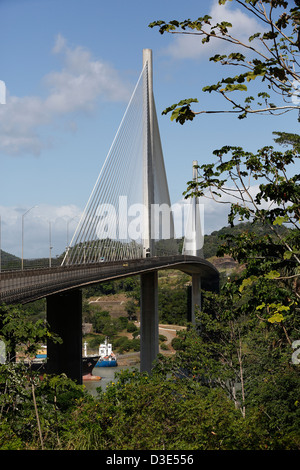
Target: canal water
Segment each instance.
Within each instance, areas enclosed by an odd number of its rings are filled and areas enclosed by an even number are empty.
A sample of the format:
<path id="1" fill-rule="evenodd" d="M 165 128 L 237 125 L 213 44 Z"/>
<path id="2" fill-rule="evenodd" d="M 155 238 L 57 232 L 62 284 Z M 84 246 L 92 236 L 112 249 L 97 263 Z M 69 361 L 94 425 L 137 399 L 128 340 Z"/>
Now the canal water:
<path id="1" fill-rule="evenodd" d="M 130 370 L 139 369 L 139 364 L 134 365 L 136 366 L 122 365 L 114 367 L 95 367 L 92 372 L 94 377 L 101 377 L 101 380 L 83 380 L 83 384 L 88 392 L 92 394 L 93 396 L 97 396 L 97 388 L 101 388 L 104 392 L 107 385 L 111 382 L 115 381 L 115 375 L 123 370 L 127 369 Z"/>

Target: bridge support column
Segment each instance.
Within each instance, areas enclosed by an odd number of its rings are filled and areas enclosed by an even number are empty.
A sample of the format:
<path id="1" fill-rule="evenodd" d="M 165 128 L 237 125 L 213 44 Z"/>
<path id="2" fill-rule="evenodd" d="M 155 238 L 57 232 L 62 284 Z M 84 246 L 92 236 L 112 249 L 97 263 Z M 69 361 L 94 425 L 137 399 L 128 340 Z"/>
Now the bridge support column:
<path id="1" fill-rule="evenodd" d="M 140 371 L 151 373 L 153 362 L 157 357 L 159 350 L 159 340 L 158 338 L 159 334 L 158 311 L 158 271 L 147 273 L 141 275 L 141 303 L 140 326 Z"/>
<path id="2" fill-rule="evenodd" d="M 48 340 L 47 345 L 47 373 L 59 374 L 64 373 L 79 384 L 82 384 L 82 295 L 81 290 L 77 289 L 63 293 L 55 294 L 47 297 L 47 319 L 51 331 L 59 335 L 62 340 L 62 344 L 56 343 Z"/>
<path id="3" fill-rule="evenodd" d="M 195 325 L 195 314 L 196 308 L 202 309 L 201 308 L 201 278 L 200 274 L 196 273 L 194 273 L 193 275 L 192 273 L 192 277 L 191 308 L 191 313 L 190 320 L 193 325 Z"/>

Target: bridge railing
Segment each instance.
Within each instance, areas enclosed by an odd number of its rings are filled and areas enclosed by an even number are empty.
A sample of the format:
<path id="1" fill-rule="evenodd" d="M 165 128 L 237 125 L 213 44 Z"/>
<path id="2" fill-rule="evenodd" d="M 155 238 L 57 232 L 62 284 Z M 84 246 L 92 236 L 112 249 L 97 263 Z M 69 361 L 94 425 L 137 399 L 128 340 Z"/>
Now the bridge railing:
<path id="1" fill-rule="evenodd" d="M 49 295 L 73 288 L 83 287 L 89 284 L 103 282 L 112 279 L 137 275 L 150 270 L 164 269 L 171 268 L 176 265 L 182 265 L 182 271 L 190 262 L 190 265 L 202 270 L 206 277 L 218 277 L 217 270 L 208 262 L 192 256 L 176 255 L 178 256 L 144 258 L 137 260 L 119 261 L 103 263 L 93 263 L 84 265 L 62 266 L 29 270 L 4 272 L 0 273 L 0 303 L 23 303 L 30 302 Z"/>
<path id="2" fill-rule="evenodd" d="M 33 269 L 17 270 L 6 272 L 1 272 L 0 277 L 0 302 L 14 302 L 18 299 L 22 299 L 38 297 L 46 293 L 56 292 L 61 289 L 66 289 L 84 279 L 88 281 L 99 277 L 99 269 L 102 275 L 106 272 L 110 271 L 115 263 L 107 263 L 99 265 L 93 264 L 89 265 L 59 266 L 49 268 L 37 268 Z"/>
<path id="3" fill-rule="evenodd" d="M 81 259 L 75 263 L 63 254 L 52 258 L 46 258 L 23 259 L 11 256 L 6 258 L 2 253 L 2 258 L 0 268 L 0 274 L 3 273 L 12 271 L 44 269 L 53 268 L 61 266 L 64 260 L 64 266 L 90 265 L 94 263 L 100 263 L 98 262 L 108 263 L 116 261 L 119 262 L 125 260 L 136 260 L 142 258 L 142 248 L 130 257 L 124 249 L 123 257 L 117 256 L 117 252 L 113 255 L 110 253 L 108 257 L 106 250 L 94 257 L 87 256 L 86 259 Z M 174 239 L 168 240 L 159 240 L 154 242 L 154 253 L 151 253 L 150 256 L 168 256 L 180 254 L 183 243 L 183 239 Z"/>
<path id="4" fill-rule="evenodd" d="M 58 291 L 68 289 L 73 286 L 80 286 L 81 284 L 86 284 L 99 281 L 103 279 L 115 278 L 119 275 L 124 277 L 134 264 L 140 268 L 145 264 L 149 264 L 149 259 L 139 259 L 141 260 L 114 261 L 103 263 L 95 263 L 65 266 L 61 266 L 9 271 L 0 273 L 0 302 L 13 303 L 19 300 L 26 301 L 29 299 L 33 300 Z"/>
<path id="5" fill-rule="evenodd" d="M 56 267 L 61 265 L 62 257 L 58 257 L 51 260 L 46 258 L 24 259 L 23 262 L 23 270 L 34 269 L 39 269 L 43 268 Z M 19 258 L 6 260 L 3 256 L 2 260 L 0 272 L 17 271 L 22 270 L 22 260 Z"/>

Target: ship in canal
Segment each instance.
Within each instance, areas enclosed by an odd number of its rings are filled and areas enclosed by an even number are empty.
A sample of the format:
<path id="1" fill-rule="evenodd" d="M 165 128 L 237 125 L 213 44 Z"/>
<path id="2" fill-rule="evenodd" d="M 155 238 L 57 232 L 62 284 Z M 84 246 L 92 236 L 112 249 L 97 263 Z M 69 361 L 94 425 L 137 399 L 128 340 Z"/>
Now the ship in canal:
<path id="1" fill-rule="evenodd" d="M 96 364 L 95 367 L 115 367 L 118 365 L 116 355 L 113 353 L 112 348 L 112 344 L 108 342 L 108 337 L 106 337 L 104 343 L 100 344 L 99 349 L 99 359 Z"/>

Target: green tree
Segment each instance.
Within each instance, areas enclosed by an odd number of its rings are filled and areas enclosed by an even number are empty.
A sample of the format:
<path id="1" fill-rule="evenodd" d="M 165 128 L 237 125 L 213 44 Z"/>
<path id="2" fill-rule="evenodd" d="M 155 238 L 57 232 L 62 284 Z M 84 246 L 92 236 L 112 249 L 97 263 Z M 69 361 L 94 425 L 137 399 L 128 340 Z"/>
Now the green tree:
<path id="1" fill-rule="evenodd" d="M 229 205 L 229 222 L 232 226 L 241 220 L 249 221 L 238 231 L 224 231 L 223 244 L 218 247 L 217 255 L 230 254 L 243 268 L 240 275 L 223 285 L 219 295 L 204 293 L 202 310 L 197 316 L 198 330 L 181 333 L 176 344 L 176 359 L 172 362 L 161 358 L 160 367 L 176 375 L 184 375 L 191 380 L 199 380 L 211 388 L 222 388 L 242 413 L 244 419 L 251 416 L 264 421 L 264 432 L 270 436 L 274 430 L 285 429 L 294 445 L 299 446 L 299 410 L 297 405 L 300 382 L 299 366 L 292 364 L 293 342 L 299 338 L 300 331 L 299 310 L 299 216 L 299 175 L 293 175 L 292 167 L 299 156 L 296 151 L 277 152 L 271 147 L 266 147 L 254 153 L 248 152 L 239 147 L 226 146 L 214 152 L 216 161 L 199 167 L 198 185 L 190 181 L 185 197 L 195 194 L 199 196 L 208 197 Z M 251 191 L 255 181 L 258 187 L 256 192 Z M 286 382 L 286 390 L 283 390 L 283 377 Z"/>
<path id="2" fill-rule="evenodd" d="M 31 315 L 31 311 L 18 305 L 2 305 L 0 307 L 0 339 L 5 343 L 8 361 L 15 361 L 17 349 L 24 356 L 29 359 L 33 357 L 41 344 L 45 344 L 48 338 L 60 342 L 61 340 L 58 336 L 50 332 L 49 328 L 45 320 L 41 319 L 34 322 L 30 320 Z"/>
<path id="3" fill-rule="evenodd" d="M 190 181 L 185 196 L 189 197 L 194 195 L 211 198 L 220 203 L 227 203 L 230 207 L 228 221 L 232 228 L 237 221 L 248 221 L 240 232 L 223 233 L 223 245 L 218 244 L 217 255 L 230 254 L 244 270 L 233 281 L 223 284 L 220 295 L 204 293 L 203 311 L 198 314 L 198 330 L 187 330 L 177 338 L 175 359 L 161 358 L 158 364 L 159 369 L 179 377 L 183 374 L 191 382 L 198 381 L 213 389 L 221 387 L 242 412 L 243 419 L 263 423 L 262 431 L 265 436 L 288 434 L 292 447 L 299 448 L 299 421 L 298 396 L 300 384 L 299 367 L 291 362 L 293 341 L 298 339 L 300 334 L 299 311 L 299 194 L 299 175 L 294 173 L 295 162 L 299 159 L 299 136 L 276 131 L 276 143 L 293 148 L 284 152 L 277 152 L 269 145 L 254 153 L 248 152 L 240 147 L 225 146 L 214 152 L 214 161 L 198 167 L 198 182 Z M 217 54 L 209 60 L 237 71 L 236 75 L 227 77 L 203 88 L 204 92 L 220 94 L 231 106 L 231 110 L 191 110 L 199 100 L 192 98 L 183 100 L 167 108 L 162 114 L 171 113 L 171 119 L 182 124 L 200 114 L 222 112 L 236 113 L 240 120 L 250 114 L 280 114 L 299 109 L 299 36 L 300 1 L 290 2 L 278 0 L 235 0 L 234 2 L 261 23 L 261 32 L 254 31 L 246 42 L 232 35 L 232 25 L 224 20 L 216 23 L 207 15 L 196 20 L 155 21 L 149 27 L 159 27 L 160 33 L 197 35 L 204 45 L 211 41 L 225 41 L 235 47 L 228 55 Z M 249 94 L 250 87 L 260 82 L 256 96 Z M 219 0 L 220 5 L 225 5 L 228 0 Z"/>
<path id="4" fill-rule="evenodd" d="M 260 416 L 255 415 L 244 419 L 222 390 L 205 387 L 197 381 L 172 376 L 167 379 L 166 374 L 156 370 L 151 376 L 134 371 L 125 370 L 116 377 L 115 381 L 109 384 L 105 391 L 101 391 L 98 399 L 87 402 L 82 401 L 71 415 L 72 434 L 65 443 L 65 448 L 74 450 L 78 449 L 118 450 L 202 450 L 297 449 L 297 441 L 276 428 L 271 433 L 260 425 Z"/>
<path id="5" fill-rule="evenodd" d="M 127 326 L 126 330 L 127 328 L 127 332 L 133 333 L 137 331 L 138 329 L 136 325 L 132 322 L 128 322 Z"/>
<path id="6" fill-rule="evenodd" d="M 191 106 L 199 101 L 195 98 L 184 99 L 166 109 L 163 114 L 171 113 L 171 119 L 182 124 L 189 120 L 193 120 L 196 115 L 211 113 L 236 113 L 240 119 L 244 118 L 249 114 L 280 114 L 299 109 L 299 93 L 298 86 L 300 75 L 298 57 L 300 46 L 300 4 L 297 0 L 293 3 L 282 0 L 234 0 L 234 3 L 243 9 L 261 25 L 261 31 L 253 31 L 247 42 L 232 33 L 232 24 L 227 21 L 218 21 L 214 23 L 214 19 L 210 15 L 205 15 L 194 20 L 188 19 L 182 21 L 176 20 L 169 21 L 161 20 L 155 21 L 150 24 L 151 28 L 158 27 L 160 33 L 193 35 L 198 37 L 203 46 L 212 41 L 226 42 L 232 45 L 233 49 L 230 54 L 217 54 L 210 58 L 211 61 L 239 72 L 235 75 L 220 79 L 217 83 L 203 87 L 204 92 L 219 94 L 233 108 L 229 110 L 192 110 Z M 250 93 L 243 101 L 239 99 L 241 92 L 249 93 L 249 88 L 260 79 L 260 90 L 255 97 Z M 219 5 L 224 5 L 232 0 L 219 0 Z"/>
<path id="7" fill-rule="evenodd" d="M 283 132 L 276 131 L 278 132 L 273 132 L 273 134 L 279 136 L 276 138 L 274 138 L 274 141 L 280 145 L 286 147 L 290 144 L 292 146 L 293 150 L 299 153 L 300 149 L 300 137 L 298 134 L 294 134 Z"/>
<path id="8" fill-rule="evenodd" d="M 27 448 L 44 449 L 60 446 L 60 432 L 63 426 L 63 421 L 61 411 L 69 410 L 75 403 L 75 398 L 83 395 L 82 388 L 76 386 L 72 381 L 62 377 L 53 378 L 49 377 L 40 378 L 41 371 L 35 371 L 34 365 L 31 361 L 40 345 L 50 338 L 54 341 L 62 341 L 57 335 L 52 334 L 44 320 L 38 320 L 34 322 L 30 321 L 31 310 L 15 305 L 0 305 L 0 339 L 5 343 L 7 355 L 5 363 L 0 365 L 0 449 L 23 449 Z M 16 352 L 24 359 L 16 362 Z M 69 394 L 63 406 L 65 394 Z"/>
<path id="9" fill-rule="evenodd" d="M 186 325 L 187 311 L 187 288 L 180 284 L 172 288 L 168 285 L 164 285 L 160 286 L 158 291 L 159 311 L 159 319 L 161 323 L 182 325 Z"/>
<path id="10" fill-rule="evenodd" d="M 256 286 L 258 280 L 272 286 L 275 282 L 287 307 L 296 308 L 294 303 L 299 297 L 297 282 L 299 275 L 299 250 L 300 246 L 299 231 L 299 208 L 300 195 L 299 184 L 299 175 L 290 175 L 289 167 L 293 165 L 300 156 L 290 149 L 283 153 L 275 151 L 271 146 L 258 150 L 256 154 L 246 152 L 239 147 L 231 147 L 227 146 L 213 152 L 217 159 L 215 163 L 206 164 L 199 167 L 199 183 L 197 187 L 191 181 L 186 192 L 186 197 L 195 194 L 214 199 L 230 205 L 229 221 L 232 226 L 236 220 L 250 220 L 254 227 L 257 223 L 268 230 L 264 233 L 254 233 L 249 229 L 237 235 L 228 233 L 224 236 L 225 242 L 219 249 L 219 255 L 227 253 L 246 267 L 243 282 L 240 289 Z M 259 185 L 256 195 L 252 190 L 253 182 Z"/>
<path id="11" fill-rule="evenodd" d="M 176 376 L 184 377 L 189 379 L 199 381 L 210 388 L 221 388 L 233 402 L 236 408 L 241 411 L 242 416 L 246 417 L 245 372 L 243 342 L 249 327 L 246 316 L 239 313 L 240 301 L 237 289 L 233 283 L 228 289 L 227 285 L 219 295 L 206 293 L 205 301 L 202 311 L 197 313 L 198 329 L 192 328 L 177 332 L 178 336 L 172 341 L 172 345 L 176 350 L 175 360 L 170 361 L 172 373 Z M 165 367 L 169 359 L 160 357 L 161 364 Z"/>
<path id="12" fill-rule="evenodd" d="M 108 311 L 104 311 L 100 310 L 101 311 L 96 311 L 93 317 L 92 318 L 92 322 L 93 328 L 96 333 L 102 333 L 104 328 L 105 328 L 106 324 L 111 322 L 111 320 L 110 315 Z"/>
<path id="13" fill-rule="evenodd" d="M 130 298 L 125 304 L 125 309 L 127 313 L 128 317 L 129 320 L 133 320 L 136 319 L 137 305 L 134 299 L 132 298 Z"/>

